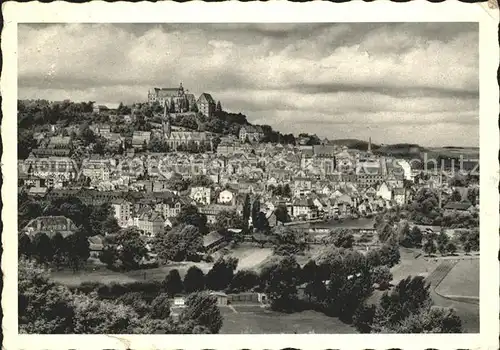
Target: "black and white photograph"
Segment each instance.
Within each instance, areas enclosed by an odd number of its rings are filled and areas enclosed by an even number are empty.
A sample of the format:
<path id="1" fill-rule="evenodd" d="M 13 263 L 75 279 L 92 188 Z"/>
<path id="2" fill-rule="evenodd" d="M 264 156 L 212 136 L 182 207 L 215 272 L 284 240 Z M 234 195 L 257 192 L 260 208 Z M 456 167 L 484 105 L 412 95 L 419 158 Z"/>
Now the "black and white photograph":
<path id="1" fill-rule="evenodd" d="M 17 33 L 17 233 L 17 325 L 19 334 L 129 334 L 133 335 L 212 334 L 316 334 L 334 335 L 379 334 L 480 334 L 480 229 L 484 204 L 480 200 L 480 127 L 480 23 L 472 21 L 302 22 L 181 22 L 76 23 L 17 23 Z M 495 236 L 499 218 L 493 218 L 488 230 Z"/>

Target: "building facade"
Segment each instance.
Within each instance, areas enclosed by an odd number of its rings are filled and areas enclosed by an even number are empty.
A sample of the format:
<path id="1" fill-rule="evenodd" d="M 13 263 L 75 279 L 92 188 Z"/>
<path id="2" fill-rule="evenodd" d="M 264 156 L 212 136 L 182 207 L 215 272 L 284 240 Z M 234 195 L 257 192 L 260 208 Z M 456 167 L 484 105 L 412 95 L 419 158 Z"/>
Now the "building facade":
<path id="1" fill-rule="evenodd" d="M 202 93 L 199 98 L 197 102 L 198 111 L 201 113 L 205 116 L 209 118 L 214 114 L 215 110 L 216 104 L 214 100 L 210 94 L 206 93 Z"/>

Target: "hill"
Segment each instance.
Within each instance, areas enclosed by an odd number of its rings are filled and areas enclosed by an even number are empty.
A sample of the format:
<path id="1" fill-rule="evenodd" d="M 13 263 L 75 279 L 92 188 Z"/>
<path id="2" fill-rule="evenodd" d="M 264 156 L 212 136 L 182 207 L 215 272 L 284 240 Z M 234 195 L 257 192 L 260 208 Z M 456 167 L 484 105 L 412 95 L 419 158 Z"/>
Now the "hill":
<path id="1" fill-rule="evenodd" d="M 381 145 L 378 149 L 374 152 L 381 155 L 385 155 L 402 156 L 402 157 L 409 156 L 417 156 L 428 151 L 429 150 L 417 144 L 400 143 L 400 144 Z"/>
<path id="2" fill-rule="evenodd" d="M 345 146 L 351 149 L 355 149 L 363 151 L 367 151 L 368 149 L 368 142 L 366 141 L 361 140 L 357 139 L 337 139 L 335 140 L 330 140 L 329 143 L 333 145 L 344 146 Z M 379 146 L 374 144 L 372 144 L 372 150 L 379 148 Z"/>

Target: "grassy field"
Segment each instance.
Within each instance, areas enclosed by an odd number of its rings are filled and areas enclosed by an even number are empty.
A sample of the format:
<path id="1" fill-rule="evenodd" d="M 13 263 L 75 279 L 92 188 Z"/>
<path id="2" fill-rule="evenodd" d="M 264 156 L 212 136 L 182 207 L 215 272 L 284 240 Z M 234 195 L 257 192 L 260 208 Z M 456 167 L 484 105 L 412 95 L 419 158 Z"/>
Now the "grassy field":
<path id="1" fill-rule="evenodd" d="M 436 290 L 439 294 L 444 295 L 479 297 L 479 259 L 460 260 L 455 266 L 436 288 Z"/>
<path id="2" fill-rule="evenodd" d="M 439 261 L 437 261 L 430 259 L 424 259 L 422 255 L 415 259 L 415 256 L 418 250 L 402 248 L 400 249 L 401 257 L 401 262 L 397 265 L 392 268 L 391 271 L 393 274 L 393 283 L 397 283 L 401 280 L 409 276 L 421 276 L 426 277 L 439 265 Z"/>
<path id="3" fill-rule="evenodd" d="M 290 314 L 280 313 L 264 309 L 258 306 L 250 307 L 241 307 L 235 306 L 236 313 L 229 308 L 223 307 L 222 310 L 224 319 L 223 326 L 220 332 L 222 334 L 291 334 L 295 333 L 302 334 L 306 333 L 325 334 L 342 334 L 357 333 L 355 329 L 337 319 L 326 316 L 321 313 L 313 311 L 306 311 Z"/>
<path id="4" fill-rule="evenodd" d="M 230 255 L 238 259 L 238 263 L 237 270 L 241 270 L 243 269 L 250 270 L 255 269 L 269 257 L 273 254 L 273 248 L 261 248 L 256 246 L 250 245 L 241 245 L 231 250 Z"/>
<path id="5" fill-rule="evenodd" d="M 51 278 L 56 282 L 70 286 L 76 286 L 84 282 L 99 282 L 104 284 L 117 283 L 125 283 L 139 281 L 151 281 L 155 280 L 159 281 L 163 280 L 170 270 L 174 269 L 178 269 L 181 276 L 183 278 L 189 268 L 194 265 L 197 266 L 205 273 L 209 271 L 212 265 L 207 263 L 180 262 L 182 263 L 174 263 L 157 268 L 124 272 L 117 272 L 109 270 L 103 267 L 95 271 L 81 271 L 74 273 L 70 270 L 58 271 L 51 272 Z"/>

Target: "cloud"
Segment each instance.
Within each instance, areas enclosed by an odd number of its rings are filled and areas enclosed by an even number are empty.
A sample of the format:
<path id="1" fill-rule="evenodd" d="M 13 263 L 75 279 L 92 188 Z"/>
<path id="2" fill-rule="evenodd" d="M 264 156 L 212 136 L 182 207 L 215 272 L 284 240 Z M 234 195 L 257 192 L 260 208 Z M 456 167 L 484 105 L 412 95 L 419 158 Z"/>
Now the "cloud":
<path id="1" fill-rule="evenodd" d="M 193 93 L 209 92 L 229 110 L 246 114 L 251 120 L 296 133 L 317 131 L 320 136 L 331 135 L 342 124 L 345 137 L 362 137 L 367 129 L 378 134 L 370 135 L 385 143 L 404 134 L 408 142 L 419 142 L 431 145 L 454 144 L 454 135 L 468 135 L 470 139 L 456 141 L 464 145 L 477 145 L 479 79 L 478 54 L 478 27 L 476 23 L 390 23 L 236 24 L 28 24 L 19 26 L 19 98 L 34 98 L 88 100 L 110 103 L 144 101 L 147 97 L 147 90 L 156 86 L 177 86 L 180 82 Z M 425 123 L 442 125 L 425 131 Z M 385 130 L 398 130 L 397 136 Z M 446 126 L 457 133 L 445 132 Z M 407 127 L 411 132 L 400 131 Z"/>

